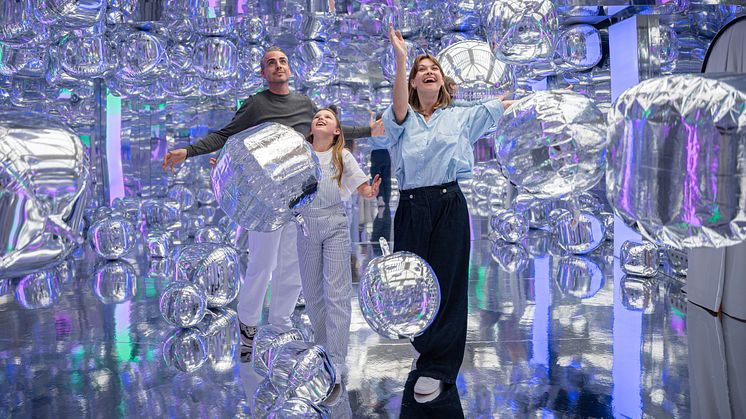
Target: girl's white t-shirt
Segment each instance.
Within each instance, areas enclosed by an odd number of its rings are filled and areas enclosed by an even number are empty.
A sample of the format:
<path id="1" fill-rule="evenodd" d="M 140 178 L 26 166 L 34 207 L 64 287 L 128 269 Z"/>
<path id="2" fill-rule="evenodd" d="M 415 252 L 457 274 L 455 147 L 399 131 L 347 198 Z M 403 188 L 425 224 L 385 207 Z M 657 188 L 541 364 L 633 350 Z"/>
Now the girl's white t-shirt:
<path id="1" fill-rule="evenodd" d="M 352 193 L 362 184 L 368 182 L 369 178 L 362 170 L 359 166 L 357 161 L 349 150 L 345 148 L 342 153 L 343 155 L 343 172 L 341 180 L 341 188 L 339 188 L 340 196 L 343 201 L 349 201 Z M 325 175 L 330 174 L 333 176 L 336 172 L 332 160 L 332 149 L 322 152 L 315 151 Z M 324 176 L 322 182 L 328 181 L 333 182 L 336 187 L 336 180 L 330 177 Z M 334 204 L 333 202 L 323 204 Z"/>

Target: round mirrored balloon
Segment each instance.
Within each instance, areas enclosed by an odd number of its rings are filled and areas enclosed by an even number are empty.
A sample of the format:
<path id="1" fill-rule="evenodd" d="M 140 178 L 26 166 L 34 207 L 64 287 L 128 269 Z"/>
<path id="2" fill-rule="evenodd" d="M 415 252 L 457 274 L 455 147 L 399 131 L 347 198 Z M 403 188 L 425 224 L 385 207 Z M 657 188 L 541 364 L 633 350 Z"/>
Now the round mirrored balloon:
<path id="1" fill-rule="evenodd" d="M 148 250 L 148 254 L 152 257 L 159 258 L 165 258 L 170 254 L 173 247 L 173 239 L 170 232 L 162 230 L 150 230 L 146 237 L 146 245 Z"/>
<path id="2" fill-rule="evenodd" d="M 86 193 L 90 181 L 89 177 L 87 153 L 79 138 L 67 127 L 43 114 L 4 111 L 0 113 L 0 207 L 7 221 L 0 223 L 0 277 L 17 277 L 64 259 L 80 240 Z"/>
<path id="3" fill-rule="evenodd" d="M 195 43 L 193 64 L 194 68 L 198 75 L 209 80 L 223 80 L 234 76 L 237 70 L 238 54 L 235 44 L 227 38 L 217 37 L 207 37 Z"/>
<path id="4" fill-rule="evenodd" d="M 592 214 L 584 211 L 577 214 L 568 211 L 562 214 L 556 219 L 552 230 L 555 237 L 561 247 L 574 254 L 586 254 L 596 249 L 605 239 L 605 229 L 603 223 L 596 217 Z"/>
<path id="5" fill-rule="evenodd" d="M 253 369 L 261 375 L 267 377 L 269 373 L 269 366 L 271 361 L 276 353 L 285 343 L 293 341 L 304 341 L 306 337 L 297 329 L 293 328 L 289 328 L 273 325 L 265 325 L 259 327 L 253 341 L 252 356 L 251 360 Z"/>
<path id="6" fill-rule="evenodd" d="M 203 290 L 191 283 L 183 281 L 171 283 L 164 291 L 160 299 L 160 311 L 164 319 L 172 325 L 184 328 L 194 326 L 202 320 L 205 314 L 206 306 L 206 297 Z"/>
<path id="7" fill-rule="evenodd" d="M 506 0 L 493 3 L 487 16 L 486 32 L 489 43 L 497 59 L 508 63 L 519 64 L 527 64 L 533 62 L 549 60 L 554 52 L 558 31 L 558 20 L 553 2 L 549 0 Z"/>
<path id="8" fill-rule="evenodd" d="M 202 289 L 205 293 L 208 307 L 222 307 L 228 304 L 237 297 L 240 285 L 240 267 L 236 251 L 230 246 L 208 243 L 198 243 L 186 246 L 179 251 L 176 262 L 175 273 L 175 280 L 189 281 Z"/>
<path id="9" fill-rule="evenodd" d="M 315 196 L 321 172 L 317 158 L 301 134 L 288 127 L 274 123 L 265 123 L 243 131 L 230 137 L 223 148 L 217 163 L 212 172 L 212 182 L 213 190 L 222 210 L 238 224 L 245 229 L 257 231 L 274 231 L 292 219 L 294 215 L 311 202 Z"/>
<path id="10" fill-rule="evenodd" d="M 8 44 L 0 43 L 0 75 L 11 76 L 34 77 L 43 77 L 47 69 L 47 63 L 46 50 L 41 48 L 31 47 L 13 47 Z"/>
<path id="11" fill-rule="evenodd" d="M 195 232 L 195 243 L 222 243 L 224 240 L 223 235 L 221 231 L 218 227 L 203 227 Z"/>
<path id="12" fill-rule="evenodd" d="M 111 205 L 113 209 L 118 212 L 135 226 L 140 223 L 141 215 L 140 209 L 141 203 L 140 198 L 128 197 L 123 198 L 115 198 Z"/>
<path id="13" fill-rule="evenodd" d="M 521 100 L 508 109 L 499 122 L 496 134 L 496 154 L 505 175 L 520 188 L 540 199 L 557 198 L 576 192 L 582 192 L 594 186 L 604 174 L 607 139 L 606 134 L 606 118 L 593 101 L 582 95 L 566 91 L 539 91 Z"/>
<path id="14" fill-rule="evenodd" d="M 36 309 L 50 307 L 57 303 L 61 294 L 61 284 L 58 271 L 54 269 L 49 269 L 27 275 L 21 278 L 15 289 L 15 300 L 23 307 L 29 309 Z"/>
<path id="15" fill-rule="evenodd" d="M 204 228 L 206 224 L 206 220 L 205 217 L 198 213 L 193 213 L 189 212 L 182 215 L 182 225 L 184 228 L 184 232 L 187 237 L 195 237 L 198 231 Z"/>
<path id="16" fill-rule="evenodd" d="M 140 83 L 157 80 L 167 69 L 168 59 L 163 39 L 148 32 L 136 30 L 128 33 L 121 33 L 114 44 L 118 53 L 117 77 L 123 81 Z"/>
<path id="17" fill-rule="evenodd" d="M 121 217 L 115 217 L 104 219 L 97 222 L 90 227 L 87 234 L 87 239 L 93 249 L 98 256 L 108 259 L 118 259 L 131 251 L 135 245 L 136 239 L 136 230 L 132 223 Z"/>
<path id="18" fill-rule="evenodd" d="M 624 242 L 620 250 L 620 265 L 623 271 L 628 274 L 645 277 L 654 277 L 658 272 L 660 264 L 660 256 L 658 247 L 653 243 L 649 242 L 637 243 L 628 240 Z"/>
<path id="19" fill-rule="evenodd" d="M 506 210 L 501 213 L 490 218 L 490 223 L 492 228 L 502 240 L 510 243 L 514 243 L 522 239 L 527 235 L 529 228 L 529 223 L 522 215 L 511 210 Z"/>
<path id="20" fill-rule="evenodd" d="M 169 190 L 167 195 L 169 199 L 176 201 L 179 205 L 180 211 L 188 211 L 192 209 L 196 204 L 195 196 L 192 189 L 182 184 L 177 184 L 172 186 Z"/>
<path id="21" fill-rule="evenodd" d="M 395 339 L 406 337 L 411 339 L 423 333 L 435 318 L 440 305 L 440 287 L 435 273 L 427 262 L 412 252 L 396 252 L 390 254 L 385 240 L 382 239 L 381 247 L 384 254 L 370 261 L 361 280 L 359 290 L 359 303 L 363 316 L 370 327 L 379 334 L 388 338 Z"/>
<path id="22" fill-rule="evenodd" d="M 563 294 L 570 295 L 583 299 L 592 297 L 604 286 L 604 274 L 598 265 L 594 262 L 587 258 L 569 255 L 564 257 L 553 258 L 553 276 Z"/>
<path id="23" fill-rule="evenodd" d="M 477 85 L 486 85 L 498 91 L 512 88 L 514 82 L 512 69 L 503 62 L 496 60 L 488 44 L 482 41 L 467 40 L 455 43 L 442 50 L 438 55 L 438 60 L 441 64 L 443 73 L 453 79 L 458 86 L 456 97 L 475 98 L 463 96 L 464 90 L 469 89 Z"/>
<path id="24" fill-rule="evenodd" d="M 56 53 L 61 67 L 69 74 L 75 77 L 82 78 L 87 78 L 100 77 L 104 75 L 112 69 L 111 57 L 106 40 L 103 36 L 92 36 L 81 33 L 74 32 L 63 38 L 56 47 Z"/>
<path id="25" fill-rule="evenodd" d="M 639 311 L 645 314 L 651 314 L 655 312 L 657 297 L 657 289 L 651 281 L 651 279 L 626 275 L 621 278 L 620 283 L 622 299 L 622 303 L 625 308 L 631 311 Z"/>
<path id="26" fill-rule="evenodd" d="M 739 75 L 704 76 L 696 75 L 677 75 L 646 80 L 623 93 L 617 100 L 609 114 L 608 136 L 611 142 L 608 149 L 606 178 L 607 198 L 617 214 L 650 241 L 659 241 L 675 247 L 722 247 L 736 244 L 746 239 L 746 226 L 742 221 L 746 215 L 746 196 L 742 182 L 746 175 L 746 79 Z"/>
<path id="27" fill-rule="evenodd" d="M 150 200 L 145 200 L 142 204 L 142 214 L 148 227 L 159 229 L 166 228 L 178 222 L 179 220 L 179 215 L 180 203 L 176 201 Z"/>
<path id="28" fill-rule="evenodd" d="M 105 304 L 117 304 L 129 301 L 137 294 L 137 275 L 133 266 L 129 263 L 125 261 L 112 261 L 99 266 L 95 271 L 93 275 L 93 287 L 95 295 Z"/>
<path id="29" fill-rule="evenodd" d="M 206 311 L 204 319 L 196 327 L 201 333 L 206 344 L 208 352 L 208 362 L 211 369 L 216 372 L 223 373 L 230 371 L 235 367 L 237 360 L 240 343 L 239 326 L 238 316 L 235 311 L 224 308 L 215 308 Z"/>
<path id="30" fill-rule="evenodd" d="M 194 329 L 176 329 L 167 339 L 164 343 L 163 348 L 163 355 L 167 365 L 175 368 L 180 371 L 190 373 L 196 371 L 204 365 L 208 358 L 207 347 L 202 336 L 198 330 Z"/>
<path id="31" fill-rule="evenodd" d="M 106 0 L 37 0 L 34 11 L 37 19 L 41 22 L 48 25 L 54 25 L 68 29 L 86 28 L 91 26 L 102 20 L 106 7 Z"/>
<path id="32" fill-rule="evenodd" d="M 315 418 L 322 419 L 328 417 L 325 410 L 324 410 L 305 398 L 292 397 L 291 398 L 283 399 L 281 403 L 277 403 L 271 411 L 269 417 L 278 418 Z"/>
<path id="33" fill-rule="evenodd" d="M 557 53 L 562 60 L 561 66 L 575 70 L 587 70 L 597 65 L 602 60 L 602 42 L 600 33 L 594 26 L 584 24 L 570 26 L 564 29 L 560 35 L 557 45 Z"/>
<path id="34" fill-rule="evenodd" d="M 307 85 L 319 86 L 330 83 L 333 79 L 336 73 L 336 59 L 331 54 L 324 42 L 312 41 L 307 41 L 298 45 L 293 53 L 294 63 L 293 70 L 297 78 Z"/>
<path id="35" fill-rule="evenodd" d="M 167 54 L 169 58 L 169 64 L 171 69 L 177 72 L 191 71 L 193 62 L 194 52 L 192 45 L 183 43 L 172 43 L 167 49 Z"/>
<path id="36" fill-rule="evenodd" d="M 24 44 L 30 41 L 34 38 L 34 27 L 35 19 L 33 14 L 34 6 L 31 0 L 23 0 L 21 1 L 15 1 L 5 2 L 2 9 L 0 9 L 0 42 L 11 44 Z"/>
<path id="37" fill-rule="evenodd" d="M 237 25 L 237 34 L 242 41 L 252 44 L 258 44 L 265 36 L 265 25 L 261 18 L 254 16 L 249 16 L 245 15 L 241 21 Z"/>
<path id="38" fill-rule="evenodd" d="M 499 240 L 493 243 L 491 251 L 492 258 L 504 271 L 512 273 L 522 271 L 529 265 L 529 255 L 526 249 L 522 244 L 516 243 L 510 243 Z"/>
<path id="39" fill-rule="evenodd" d="M 315 403 L 319 403 L 326 399 L 331 393 L 335 384 L 336 372 L 326 352 L 323 347 L 308 342 L 298 341 L 291 341 L 283 345 L 272 358 L 269 369 L 269 377 L 274 386 L 290 397 L 300 397 Z"/>
<path id="40" fill-rule="evenodd" d="M 538 229 L 547 226 L 549 223 L 549 214 L 552 208 L 552 201 L 536 199 L 532 195 L 526 194 L 521 194 L 515 197 L 513 204 L 513 210 L 517 213 L 522 215 L 528 222 L 530 228 Z"/>

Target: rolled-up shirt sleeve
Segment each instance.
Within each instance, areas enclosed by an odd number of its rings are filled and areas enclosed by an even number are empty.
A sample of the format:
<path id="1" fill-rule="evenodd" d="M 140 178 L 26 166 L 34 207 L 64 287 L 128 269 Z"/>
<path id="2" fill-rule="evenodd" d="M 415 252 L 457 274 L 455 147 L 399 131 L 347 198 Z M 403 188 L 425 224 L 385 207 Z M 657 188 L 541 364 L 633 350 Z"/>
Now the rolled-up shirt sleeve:
<path id="1" fill-rule="evenodd" d="M 374 149 L 389 149 L 400 141 L 405 131 L 405 126 L 409 118 L 412 111 L 410 106 L 408 105 L 407 115 L 401 124 L 397 123 L 393 110 L 393 105 L 390 105 L 383 114 L 382 121 L 384 126 L 385 134 L 384 136 L 376 137 L 372 137 L 369 142 Z"/>
<path id="2" fill-rule="evenodd" d="M 468 114 L 466 122 L 468 133 L 468 139 L 472 144 L 479 140 L 488 129 L 495 125 L 504 112 L 504 107 L 500 99 L 496 99 L 487 101 L 468 108 L 464 108 Z"/>

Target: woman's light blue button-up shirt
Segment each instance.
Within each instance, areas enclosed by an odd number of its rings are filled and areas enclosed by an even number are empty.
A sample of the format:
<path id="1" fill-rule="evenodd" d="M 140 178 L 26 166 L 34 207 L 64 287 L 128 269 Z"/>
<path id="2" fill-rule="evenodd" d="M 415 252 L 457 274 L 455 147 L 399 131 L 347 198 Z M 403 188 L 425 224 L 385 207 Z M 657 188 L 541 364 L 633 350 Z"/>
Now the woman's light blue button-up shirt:
<path id="1" fill-rule="evenodd" d="M 396 122 L 392 105 L 388 107 L 383 116 L 385 136 L 371 138 L 372 147 L 389 149 L 399 188 L 404 190 L 427 186 L 438 185 L 470 177 L 473 166 L 473 145 L 498 119 L 504 111 L 501 101 L 497 99 L 470 106 L 453 106 L 435 111 L 428 121 L 409 106 L 405 119 L 401 125 Z"/>

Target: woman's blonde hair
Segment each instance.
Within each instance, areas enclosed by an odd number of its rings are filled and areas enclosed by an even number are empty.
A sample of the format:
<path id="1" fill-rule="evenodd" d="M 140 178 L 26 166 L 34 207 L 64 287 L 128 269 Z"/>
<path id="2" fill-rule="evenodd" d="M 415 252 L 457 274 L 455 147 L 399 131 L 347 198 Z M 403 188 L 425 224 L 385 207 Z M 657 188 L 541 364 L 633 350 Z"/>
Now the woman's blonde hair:
<path id="1" fill-rule="evenodd" d="M 326 111 L 331 112 L 334 116 L 335 121 L 339 130 L 339 134 L 335 135 L 333 141 L 331 149 L 332 149 L 332 161 L 336 171 L 334 178 L 337 182 L 338 187 L 341 187 L 341 179 L 344 168 L 343 157 L 343 151 L 345 142 L 341 124 L 337 114 L 334 109 L 327 107 L 318 110 L 314 116 L 322 111 Z M 311 131 L 306 137 L 306 139 L 309 143 L 313 144 L 313 135 Z"/>
<path id="2" fill-rule="evenodd" d="M 446 77 L 437 58 L 429 54 L 422 54 L 417 56 L 411 69 L 408 80 L 408 94 L 409 92 L 408 102 L 415 111 L 421 112 L 419 98 L 416 89 L 412 87 L 412 81 L 415 77 L 418 71 L 418 68 L 422 60 L 427 59 L 431 60 L 437 67 L 443 81 L 444 82 L 440 89 L 437 101 L 435 105 L 435 109 L 448 107 L 451 103 L 452 99 L 447 87 L 445 83 Z"/>

